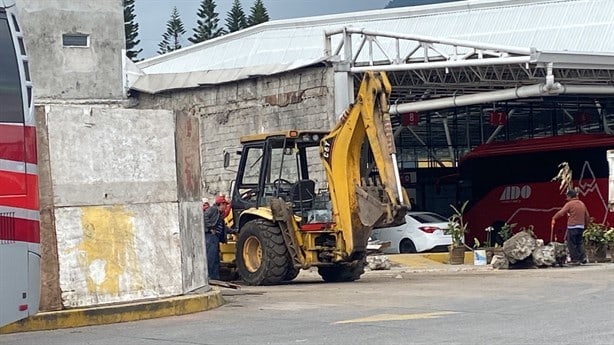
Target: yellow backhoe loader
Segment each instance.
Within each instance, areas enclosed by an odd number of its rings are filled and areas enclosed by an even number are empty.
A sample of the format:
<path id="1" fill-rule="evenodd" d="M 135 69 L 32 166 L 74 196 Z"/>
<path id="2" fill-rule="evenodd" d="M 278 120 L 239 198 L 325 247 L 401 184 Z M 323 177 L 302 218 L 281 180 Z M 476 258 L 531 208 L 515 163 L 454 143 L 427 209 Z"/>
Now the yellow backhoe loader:
<path id="1" fill-rule="evenodd" d="M 346 109 L 335 128 L 329 132 L 295 130 L 242 137 L 238 172 L 231 191 L 234 222 L 238 230 L 235 241 L 222 245 L 222 270 L 236 270 L 244 282 L 251 285 L 270 285 L 294 279 L 301 270 L 316 266 L 323 280 L 332 282 L 351 281 L 358 279 L 364 271 L 368 240 L 373 227 L 402 223 L 406 212 L 410 207 L 408 196 L 400 183 L 388 105 L 391 86 L 385 73 L 366 72 L 354 103 Z"/>

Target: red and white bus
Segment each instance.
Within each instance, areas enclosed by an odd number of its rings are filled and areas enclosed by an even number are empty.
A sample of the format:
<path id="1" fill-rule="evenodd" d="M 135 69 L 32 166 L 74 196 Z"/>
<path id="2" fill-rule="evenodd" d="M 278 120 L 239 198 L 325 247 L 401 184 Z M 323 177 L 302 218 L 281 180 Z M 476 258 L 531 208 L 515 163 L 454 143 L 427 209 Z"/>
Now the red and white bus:
<path id="1" fill-rule="evenodd" d="M 614 147 L 614 135 L 602 134 L 568 134 L 544 138 L 526 139 L 481 145 L 463 157 L 459 165 L 461 181 L 467 183 L 463 189 L 470 190 L 470 201 L 466 215 L 471 231 L 465 238 L 470 245 L 475 237 L 483 243 L 487 239 L 486 227 L 499 226 L 505 222 L 509 224 L 517 223 L 514 233 L 521 228 L 533 225 L 537 236 L 549 243 L 551 228 L 550 224 L 551 216 L 565 204 L 565 191 L 559 190 L 559 182 L 550 181 L 559 171 L 558 165 L 563 162 L 568 162 L 573 173 L 573 186 L 579 189 L 579 197 L 587 206 L 590 214 L 596 222 L 614 225 L 614 213 L 608 211 L 608 162 L 606 158 L 606 151 Z M 565 219 L 559 219 L 555 226 L 554 237 L 560 242 L 564 241 L 566 225 Z"/>
<path id="2" fill-rule="evenodd" d="M 25 49 L 23 34 L 16 17 L 15 0 L 0 0 L 0 326 L 22 319 L 38 311 L 40 296 L 40 218 L 38 192 L 36 137 L 32 95 L 32 86 L 29 74 L 28 60 Z"/>

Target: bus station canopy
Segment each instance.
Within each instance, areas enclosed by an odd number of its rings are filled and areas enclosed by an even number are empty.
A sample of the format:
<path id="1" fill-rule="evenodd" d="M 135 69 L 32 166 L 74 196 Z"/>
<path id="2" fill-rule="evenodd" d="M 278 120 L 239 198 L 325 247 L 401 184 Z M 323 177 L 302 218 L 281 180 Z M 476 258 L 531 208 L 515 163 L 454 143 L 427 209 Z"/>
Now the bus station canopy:
<path id="1" fill-rule="evenodd" d="M 393 124 L 400 149 L 400 161 L 414 167 L 420 162 L 428 161 L 434 166 L 454 166 L 462 156 L 481 143 L 571 133 L 613 133 L 608 124 L 614 123 L 614 40 L 605 39 L 614 35 L 614 0 L 470 0 L 438 4 L 272 21 L 139 62 L 135 66 L 127 62 L 128 86 L 134 90 L 149 93 L 216 85 L 243 79 L 276 74 L 315 65 L 332 66 L 337 73 L 359 81 L 361 73 L 367 70 L 387 71 L 393 87 L 391 97 Z"/>
<path id="2" fill-rule="evenodd" d="M 438 4 L 272 21 L 139 62 L 128 75 L 129 85 L 136 90 L 153 93 L 169 90 L 219 84 L 252 77 L 275 74 L 328 61 L 334 62 L 344 51 L 334 51 L 346 40 L 343 31 L 351 31 L 351 45 L 345 45 L 344 49 L 355 53 L 362 46 L 360 54 L 355 57 L 352 72 L 359 72 L 368 59 L 380 64 L 387 60 L 399 71 L 407 71 L 401 60 L 409 54 L 416 60 L 425 51 L 459 60 L 454 65 L 459 68 L 453 71 L 448 80 L 458 80 L 463 67 L 474 67 L 477 59 L 464 58 L 472 52 L 461 47 L 499 47 L 503 55 L 497 65 L 504 65 L 506 60 L 511 63 L 524 63 L 529 55 L 536 66 L 552 62 L 558 67 L 572 70 L 576 67 L 611 69 L 611 56 L 614 52 L 614 41 L 605 39 L 614 35 L 614 2 L 607 0 L 471 0 Z M 431 59 L 428 64 L 415 64 L 413 70 L 429 70 L 450 65 L 451 61 L 443 65 L 441 60 Z M 407 39 L 386 39 L 380 35 L 376 41 L 370 39 L 362 44 L 367 35 L 362 33 L 392 33 Z M 498 74 L 496 80 L 512 79 L 522 77 L 520 71 Z M 481 66 L 492 64 L 494 55 L 488 55 L 490 49 L 483 49 Z M 424 79 L 423 73 L 410 72 L 406 76 Z M 395 56 L 397 47 L 401 55 Z M 493 72 L 501 68 L 489 68 Z"/>

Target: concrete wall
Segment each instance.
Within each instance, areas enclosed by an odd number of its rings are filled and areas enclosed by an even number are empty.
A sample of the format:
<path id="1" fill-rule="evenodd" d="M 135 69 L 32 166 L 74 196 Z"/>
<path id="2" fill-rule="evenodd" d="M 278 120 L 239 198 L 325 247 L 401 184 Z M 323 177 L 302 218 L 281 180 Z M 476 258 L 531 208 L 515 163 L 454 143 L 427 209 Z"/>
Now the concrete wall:
<path id="1" fill-rule="evenodd" d="M 70 0 L 16 0 L 21 24 L 25 33 L 25 41 L 30 59 L 30 71 L 34 86 L 34 94 L 36 99 L 117 99 L 123 97 L 122 73 L 122 56 L 121 51 L 125 46 L 123 10 L 122 0 L 105 0 L 101 1 L 87 0 L 80 1 Z M 89 35 L 89 47 L 63 47 L 62 35 L 67 33 L 80 33 Z"/>
<path id="2" fill-rule="evenodd" d="M 177 115 L 186 114 L 200 118 L 202 182 L 204 195 L 214 195 L 219 192 L 228 192 L 229 183 L 235 176 L 236 166 L 232 166 L 229 170 L 224 169 L 222 157 L 225 148 L 233 152 L 240 146 L 238 138 L 242 135 L 292 129 L 314 129 L 327 130 L 333 127 L 337 117 L 334 113 L 333 80 L 333 72 L 331 68 L 323 67 L 313 67 L 278 75 L 245 80 L 213 87 L 175 91 L 157 95 L 139 94 L 139 108 L 145 109 L 154 108 L 173 109 Z M 232 163 L 237 164 L 237 158 Z"/>
<path id="3" fill-rule="evenodd" d="M 176 155 L 176 118 L 171 111 L 91 107 L 85 106 L 46 106 L 39 136 L 46 137 L 49 158 L 41 158 L 41 176 L 50 176 L 49 185 L 44 188 L 51 196 L 40 196 L 52 200 L 53 224 L 42 223 L 43 229 L 54 228 L 57 241 L 57 260 L 59 287 L 63 307 L 84 306 L 175 295 L 206 285 L 203 227 L 200 203 L 180 196 L 186 188 L 177 178 L 177 160 L 186 161 L 185 154 Z M 47 270 L 54 272 L 50 262 Z M 192 136 L 198 138 L 198 130 Z"/>
<path id="4" fill-rule="evenodd" d="M 175 143 L 175 123 L 173 114 L 168 111 L 138 111 L 130 109 L 79 107 L 62 107 L 50 106 L 47 115 L 49 136 L 51 171 L 53 177 L 54 205 L 60 207 L 79 205 L 111 205 L 121 203 L 144 203 L 177 202 Z"/>
<path id="5" fill-rule="evenodd" d="M 201 195 L 198 117 L 183 112 L 176 116 L 170 111 L 145 111 L 119 108 L 123 95 L 122 72 L 122 50 L 124 46 L 123 0 L 16 0 L 30 61 L 29 65 L 34 87 L 37 117 L 41 212 L 42 295 L 41 306 L 42 311 L 179 294 L 207 285 L 201 205 L 199 200 Z M 89 35 L 89 45 L 85 47 L 63 47 L 62 34 L 77 33 Z M 40 104 L 65 104 L 65 106 L 40 106 Z"/>
<path id="6" fill-rule="evenodd" d="M 60 268 L 60 284 L 62 291 L 62 299 L 66 308 L 165 296 L 182 294 L 180 239 L 178 223 L 178 210 L 177 203 L 160 203 L 130 204 L 110 206 L 81 206 L 57 208 L 55 212 Z"/>

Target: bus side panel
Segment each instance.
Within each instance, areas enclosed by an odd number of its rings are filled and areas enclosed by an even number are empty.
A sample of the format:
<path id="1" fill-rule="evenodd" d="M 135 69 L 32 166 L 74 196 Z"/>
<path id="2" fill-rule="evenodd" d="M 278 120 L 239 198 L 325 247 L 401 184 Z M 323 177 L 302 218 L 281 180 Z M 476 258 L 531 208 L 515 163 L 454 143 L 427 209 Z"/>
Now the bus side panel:
<path id="1" fill-rule="evenodd" d="M 28 243 L 28 271 L 29 289 L 27 298 L 28 308 L 28 314 L 33 315 L 37 313 L 40 305 L 41 291 L 41 273 L 40 266 L 41 262 L 40 249 L 40 244 L 36 243 Z"/>
<path id="2" fill-rule="evenodd" d="M 491 190 L 467 212 L 466 217 L 471 230 L 467 237 L 467 243 L 471 244 L 474 237 L 482 242 L 486 240 L 487 235 L 486 228 L 499 221 L 517 225 L 514 229 L 514 233 L 518 232 L 523 227 L 534 226 L 535 235 L 546 242 L 550 242 L 550 221 L 552 217 L 566 202 L 565 195 L 559 191 L 559 184 L 555 182 L 544 182 L 540 183 L 525 183 L 500 186 Z M 607 200 L 608 180 L 604 178 L 586 180 L 582 183 L 574 182 L 574 186 L 580 186 L 579 198 L 587 205 L 590 215 L 596 222 L 614 224 L 614 213 L 609 213 L 607 209 Z M 566 217 L 557 221 L 552 238 L 559 242 L 563 242 L 566 230 Z"/>
<path id="3" fill-rule="evenodd" d="M 8 324 L 28 316 L 29 312 L 27 307 L 22 307 L 28 305 L 28 286 L 29 282 L 28 271 L 28 244 L 22 242 L 6 243 L 0 242 L 0 270 L 2 278 L 0 281 L 0 325 Z"/>

